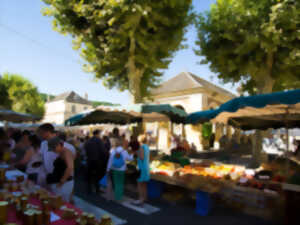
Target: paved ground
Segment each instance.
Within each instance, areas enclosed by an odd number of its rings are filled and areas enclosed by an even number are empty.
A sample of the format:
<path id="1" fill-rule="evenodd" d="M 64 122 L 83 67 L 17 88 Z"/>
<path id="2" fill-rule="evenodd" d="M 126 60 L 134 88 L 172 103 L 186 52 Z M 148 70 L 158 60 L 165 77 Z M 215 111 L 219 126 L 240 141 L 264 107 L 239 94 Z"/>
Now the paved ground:
<path id="1" fill-rule="evenodd" d="M 256 217 L 243 214 L 239 212 L 236 212 L 231 209 L 222 207 L 222 205 L 215 206 L 209 215 L 204 217 L 197 215 L 194 211 L 194 201 L 191 199 L 185 198 L 186 200 L 176 204 L 168 202 L 162 199 L 149 201 L 151 202 L 148 203 L 160 209 L 161 210 L 150 215 L 146 215 L 117 203 L 112 202 L 108 202 L 98 194 L 87 195 L 83 175 L 77 176 L 75 184 L 75 192 L 76 196 L 99 208 L 108 212 L 120 219 L 124 221 L 126 220 L 128 225 L 165 225 L 169 224 L 174 225 L 183 225 L 181 224 L 190 225 L 198 224 L 205 225 L 249 225 L 278 225 L 269 221 L 265 221 Z M 136 195 L 128 192 L 126 196 L 134 197 Z"/>

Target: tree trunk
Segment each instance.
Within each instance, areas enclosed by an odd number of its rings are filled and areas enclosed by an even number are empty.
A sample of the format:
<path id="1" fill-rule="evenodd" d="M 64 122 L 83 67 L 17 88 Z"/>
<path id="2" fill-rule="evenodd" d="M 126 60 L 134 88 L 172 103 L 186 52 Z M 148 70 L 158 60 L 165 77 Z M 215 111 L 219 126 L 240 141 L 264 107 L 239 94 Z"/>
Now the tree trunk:
<path id="1" fill-rule="evenodd" d="M 128 72 L 129 86 L 129 90 L 132 96 L 133 103 L 141 103 L 142 101 L 141 90 L 140 85 L 142 76 L 144 72 L 144 70 L 140 69 L 137 68 L 135 64 L 135 49 L 136 45 L 135 43 L 135 39 L 132 34 L 132 36 L 130 38 L 130 44 L 129 57 L 127 65 Z"/>
<path id="2" fill-rule="evenodd" d="M 140 85 L 141 81 L 141 76 L 139 72 L 136 68 L 134 69 L 128 71 L 130 71 L 129 80 L 129 90 L 132 97 L 132 103 L 142 103 L 142 98 Z"/>
<path id="3" fill-rule="evenodd" d="M 134 35 L 134 30 L 133 30 L 130 35 L 129 57 L 128 61 L 126 65 L 128 72 L 129 86 L 129 90 L 132 97 L 132 102 L 135 103 L 141 103 L 143 99 L 142 100 L 141 87 L 141 79 L 144 73 L 145 69 L 141 69 L 136 67 L 135 57 L 136 51 L 135 53 L 136 47 L 136 41 Z M 136 22 L 138 25 L 141 18 L 141 17 L 139 17 Z"/>
<path id="4" fill-rule="evenodd" d="M 256 81 L 258 94 L 261 94 L 268 93 L 272 92 L 275 81 L 272 77 L 272 70 L 274 61 L 274 57 L 273 53 L 268 53 L 267 56 L 266 63 L 266 67 L 262 68 L 260 73 L 258 75 L 260 76 L 254 77 L 255 81 Z M 252 152 L 253 156 L 253 162 L 255 166 L 257 166 L 261 164 L 262 158 L 261 154 L 262 150 L 262 142 L 264 135 L 265 137 L 265 133 L 264 131 L 256 130 L 253 146 Z"/>

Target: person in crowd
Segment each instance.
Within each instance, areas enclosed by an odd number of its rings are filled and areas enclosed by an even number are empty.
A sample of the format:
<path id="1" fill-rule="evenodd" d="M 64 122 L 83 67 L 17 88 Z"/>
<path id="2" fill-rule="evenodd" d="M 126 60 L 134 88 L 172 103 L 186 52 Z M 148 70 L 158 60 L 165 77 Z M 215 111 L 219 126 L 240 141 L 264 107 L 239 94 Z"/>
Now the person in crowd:
<path id="1" fill-rule="evenodd" d="M 294 142 L 295 150 L 293 154 L 295 155 L 293 156 L 300 157 L 300 140 L 294 140 Z"/>
<path id="2" fill-rule="evenodd" d="M 137 181 L 138 183 L 139 200 L 135 202 L 133 202 L 137 205 L 143 206 L 144 203 L 147 199 L 147 183 L 150 179 L 150 167 L 149 163 L 150 155 L 150 149 L 149 149 L 147 136 L 143 135 L 139 137 L 139 142 L 143 144 L 142 145 L 137 153 L 138 157 L 137 158 L 138 164 L 138 168 L 140 172 L 140 175 Z"/>
<path id="3" fill-rule="evenodd" d="M 110 136 L 110 142 L 112 146 L 115 146 L 117 141 L 121 139 L 119 132 L 119 129 L 118 128 L 114 128 Z"/>
<path id="4" fill-rule="evenodd" d="M 223 134 L 225 135 L 221 135 L 223 136 L 219 139 L 220 147 L 220 149 L 224 149 L 223 150 L 227 149 L 229 142 L 227 135 Z"/>
<path id="5" fill-rule="evenodd" d="M 191 147 L 191 152 L 195 153 L 196 151 L 197 153 L 197 148 L 194 142 L 192 142 Z"/>
<path id="6" fill-rule="evenodd" d="M 30 135 L 28 139 L 29 145 L 30 146 L 27 150 L 23 158 L 18 162 L 17 162 L 15 166 L 17 167 L 21 165 L 26 167 L 26 172 L 28 176 L 28 179 L 36 183 L 40 183 L 38 182 L 43 178 L 39 177 L 40 171 L 40 169 L 42 165 L 42 157 L 40 151 L 40 149 L 41 141 L 37 135 Z"/>
<path id="7" fill-rule="evenodd" d="M 182 144 L 184 149 L 186 153 L 189 153 L 191 149 L 189 144 L 187 140 L 186 139 L 185 137 L 182 141 Z"/>
<path id="8" fill-rule="evenodd" d="M 5 133 L 4 129 L 0 128 L 0 161 L 6 161 L 5 156 L 6 152 L 9 151 L 10 151 L 10 146 L 9 139 L 6 132 Z"/>
<path id="9" fill-rule="evenodd" d="M 279 136 L 273 139 L 274 144 L 278 151 L 285 151 L 286 149 L 286 143 L 284 135 L 279 135 Z"/>
<path id="10" fill-rule="evenodd" d="M 6 132 L 8 137 L 9 145 L 10 143 L 10 150 L 13 150 L 15 148 L 16 144 L 16 143 L 12 136 L 13 136 L 14 132 L 14 129 L 12 128 L 8 128 Z"/>
<path id="11" fill-rule="evenodd" d="M 14 130 L 13 135 L 12 133 L 11 137 L 14 141 L 16 144 L 20 142 L 22 138 L 22 131 L 20 130 Z M 16 148 L 16 145 L 15 146 Z"/>
<path id="12" fill-rule="evenodd" d="M 18 140 L 13 151 L 13 157 L 12 161 L 16 168 L 24 172 L 26 171 L 26 163 L 21 162 L 24 158 L 27 152 L 31 147 L 30 143 L 29 138 L 31 134 L 28 130 L 23 130 L 25 131 L 21 132 L 21 136 L 19 139 L 19 137 L 17 138 Z M 18 135 L 19 134 L 15 135 L 18 136 Z"/>
<path id="13" fill-rule="evenodd" d="M 136 136 L 132 135 L 129 143 L 129 148 L 130 148 L 132 152 L 136 152 L 140 149 L 140 145 L 139 141 L 138 141 Z"/>
<path id="14" fill-rule="evenodd" d="M 176 146 L 175 148 L 171 149 L 171 154 L 175 153 L 176 152 L 181 152 L 185 153 L 185 148 L 184 150 L 183 142 L 179 139 L 177 139 Z"/>
<path id="15" fill-rule="evenodd" d="M 53 164 L 55 160 L 58 156 L 59 155 L 52 151 L 48 151 L 48 140 L 57 136 L 57 133 L 53 125 L 49 123 L 45 123 L 38 127 L 38 132 L 37 132 L 39 135 L 43 140 L 41 144 L 40 150 L 42 157 L 43 163 L 43 167 L 44 168 L 40 169 L 44 171 L 44 177 L 48 174 L 53 172 L 54 166 Z M 74 161 L 76 155 L 76 151 L 75 148 L 66 142 L 62 142 L 64 143 L 64 147 L 69 150 L 72 154 L 73 155 L 73 159 Z"/>
<path id="16" fill-rule="evenodd" d="M 127 168 L 126 163 L 126 161 L 131 161 L 134 159 L 133 154 L 130 154 L 125 150 L 122 148 L 123 143 L 121 139 L 116 139 L 115 146 L 111 151 L 111 153 L 109 159 L 107 168 L 107 172 L 108 176 L 112 176 L 109 174 L 112 174 L 113 183 L 115 198 L 115 200 L 120 201 L 122 201 L 124 189 L 125 176 L 125 172 Z"/>
<path id="17" fill-rule="evenodd" d="M 175 149 L 177 146 L 178 141 L 178 137 L 176 135 L 172 135 L 171 138 L 171 144 L 170 148 L 173 149 Z"/>
<path id="18" fill-rule="evenodd" d="M 231 149 L 231 150 L 235 151 L 239 151 L 240 145 L 238 142 L 238 136 L 235 132 L 234 135 L 233 135 L 230 143 Z"/>
<path id="19" fill-rule="evenodd" d="M 215 136 L 215 132 L 214 134 L 213 132 L 209 138 L 209 147 L 212 148 L 214 147 Z"/>
<path id="20" fill-rule="evenodd" d="M 123 149 L 128 149 L 129 143 L 127 139 L 126 140 L 126 136 L 124 133 L 121 137 L 121 138 L 123 142 Z"/>
<path id="21" fill-rule="evenodd" d="M 113 181 L 112 173 L 107 173 L 106 176 L 106 184 L 105 197 L 107 201 L 112 201 L 114 198 L 113 183 L 112 179 Z M 112 141 L 110 148 L 109 152 L 108 150 L 109 155 L 109 159 L 112 151 L 112 150 L 116 148 L 117 146 L 116 147 L 117 142 L 119 139 L 115 138 L 117 139 L 111 139 Z M 112 134 L 109 134 L 110 137 L 112 137 Z"/>
<path id="22" fill-rule="evenodd" d="M 103 136 L 103 139 L 102 137 L 104 145 L 107 152 L 109 153 L 111 148 L 111 144 L 108 136 Z"/>
<path id="23" fill-rule="evenodd" d="M 57 156 L 57 154 L 56 153 L 52 151 L 48 151 L 48 140 L 55 137 L 56 136 L 55 129 L 53 125 L 49 123 L 46 123 L 39 126 L 38 131 L 39 134 L 43 141 L 42 141 L 40 150 L 42 155 L 43 161 L 43 166 L 46 174 L 52 173 L 53 171 L 53 163 L 55 160 Z"/>
<path id="24" fill-rule="evenodd" d="M 79 149 L 81 158 L 84 159 L 86 158 L 86 154 L 84 146 L 85 144 L 85 139 L 84 138 L 80 138 L 79 141 L 80 142 L 79 145 Z"/>
<path id="25" fill-rule="evenodd" d="M 95 130 L 93 133 L 93 137 L 86 142 L 85 147 L 87 158 L 87 165 L 88 169 L 87 173 L 88 185 L 88 192 L 91 193 L 95 187 L 97 194 L 100 190 L 99 189 L 99 181 L 103 178 L 106 173 L 106 169 L 108 157 L 108 153 L 101 139 L 100 138 L 100 130 Z"/>
<path id="26" fill-rule="evenodd" d="M 69 202 L 71 198 L 73 190 L 74 184 L 74 157 L 71 151 L 64 147 L 64 141 L 56 137 L 54 137 L 48 140 L 48 150 L 55 152 L 58 156 L 53 163 L 54 167 L 53 172 L 47 175 L 47 183 L 51 186 L 51 190 L 56 194 L 62 197 L 64 201 Z"/>
<path id="27" fill-rule="evenodd" d="M 77 151 L 76 153 L 76 148 L 74 146 L 74 139 L 72 138 L 73 139 L 68 139 L 68 142 L 67 140 L 67 136 L 65 132 L 58 132 L 58 137 L 62 140 L 64 141 L 64 147 L 65 147 L 72 152 L 74 159 L 76 159 Z"/>

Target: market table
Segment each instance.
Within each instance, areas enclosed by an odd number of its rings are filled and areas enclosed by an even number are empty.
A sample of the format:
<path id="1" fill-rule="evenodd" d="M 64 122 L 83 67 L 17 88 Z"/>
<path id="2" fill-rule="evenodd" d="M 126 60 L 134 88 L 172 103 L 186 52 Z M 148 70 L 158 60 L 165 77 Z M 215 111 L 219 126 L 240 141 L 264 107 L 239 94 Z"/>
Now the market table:
<path id="1" fill-rule="evenodd" d="M 80 224 L 78 220 L 83 221 L 88 221 L 88 224 L 93 225 L 100 224 L 111 225 L 111 218 L 107 217 L 102 218 L 101 222 L 96 221 L 94 215 L 86 213 L 69 203 L 62 201 L 62 198 L 53 194 L 39 186 L 34 184 L 26 179 L 27 175 L 17 170 L 9 170 L 1 168 L 0 169 L 1 175 L 0 179 L 2 188 L 3 188 L 0 192 L 0 202 L 6 204 L 5 210 L 2 203 L 1 206 L 0 219 L 6 223 L 12 223 L 20 225 L 26 224 L 25 221 L 29 219 L 31 213 L 32 220 L 34 220 L 34 224 L 66 225 L 73 225 Z M 49 221 L 49 223 L 45 223 L 45 221 Z M 39 220 L 44 222 L 38 222 Z"/>
<path id="2" fill-rule="evenodd" d="M 163 192 L 163 183 L 182 187 L 196 194 L 196 213 L 205 216 L 212 210 L 212 201 L 210 195 L 215 193 L 225 205 L 244 212 L 245 213 L 271 220 L 282 220 L 284 216 L 283 212 L 285 200 L 283 194 L 268 190 L 261 190 L 249 187 L 239 186 L 230 181 L 223 180 L 219 180 L 211 178 L 202 177 L 202 186 L 200 182 L 193 183 L 192 179 L 197 177 L 191 175 L 187 178 L 183 179 L 174 173 L 173 176 L 163 175 L 158 173 L 156 174 L 151 174 L 151 181 L 148 187 L 149 187 L 150 197 L 154 197 L 158 198 Z M 272 185 L 280 186 L 282 185 L 273 181 Z"/>
<path id="3" fill-rule="evenodd" d="M 66 219 L 62 219 L 63 211 L 64 210 L 58 209 L 51 211 L 51 220 L 55 220 L 50 223 L 52 225 L 76 225 L 76 218 L 67 220 Z M 10 206 L 9 208 L 7 220 L 8 223 L 15 223 L 21 225 L 23 224 L 21 220 L 17 218 L 16 211 L 13 207 Z M 72 205 L 68 203 L 64 203 L 64 206 L 70 209 L 74 209 L 78 214 L 81 214 L 83 212 L 81 210 Z M 29 203 L 36 206 L 41 207 L 41 203 L 38 199 L 34 198 L 30 198 L 29 201 Z"/>

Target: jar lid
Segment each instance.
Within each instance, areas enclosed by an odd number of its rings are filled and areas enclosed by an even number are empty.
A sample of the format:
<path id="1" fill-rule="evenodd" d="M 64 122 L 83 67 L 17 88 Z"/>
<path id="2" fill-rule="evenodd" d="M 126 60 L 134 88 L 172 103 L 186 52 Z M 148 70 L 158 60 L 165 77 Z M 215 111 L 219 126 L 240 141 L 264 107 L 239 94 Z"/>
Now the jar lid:
<path id="1" fill-rule="evenodd" d="M 9 204 L 8 203 L 7 201 L 0 201 L 0 206 L 4 206 Z"/>

